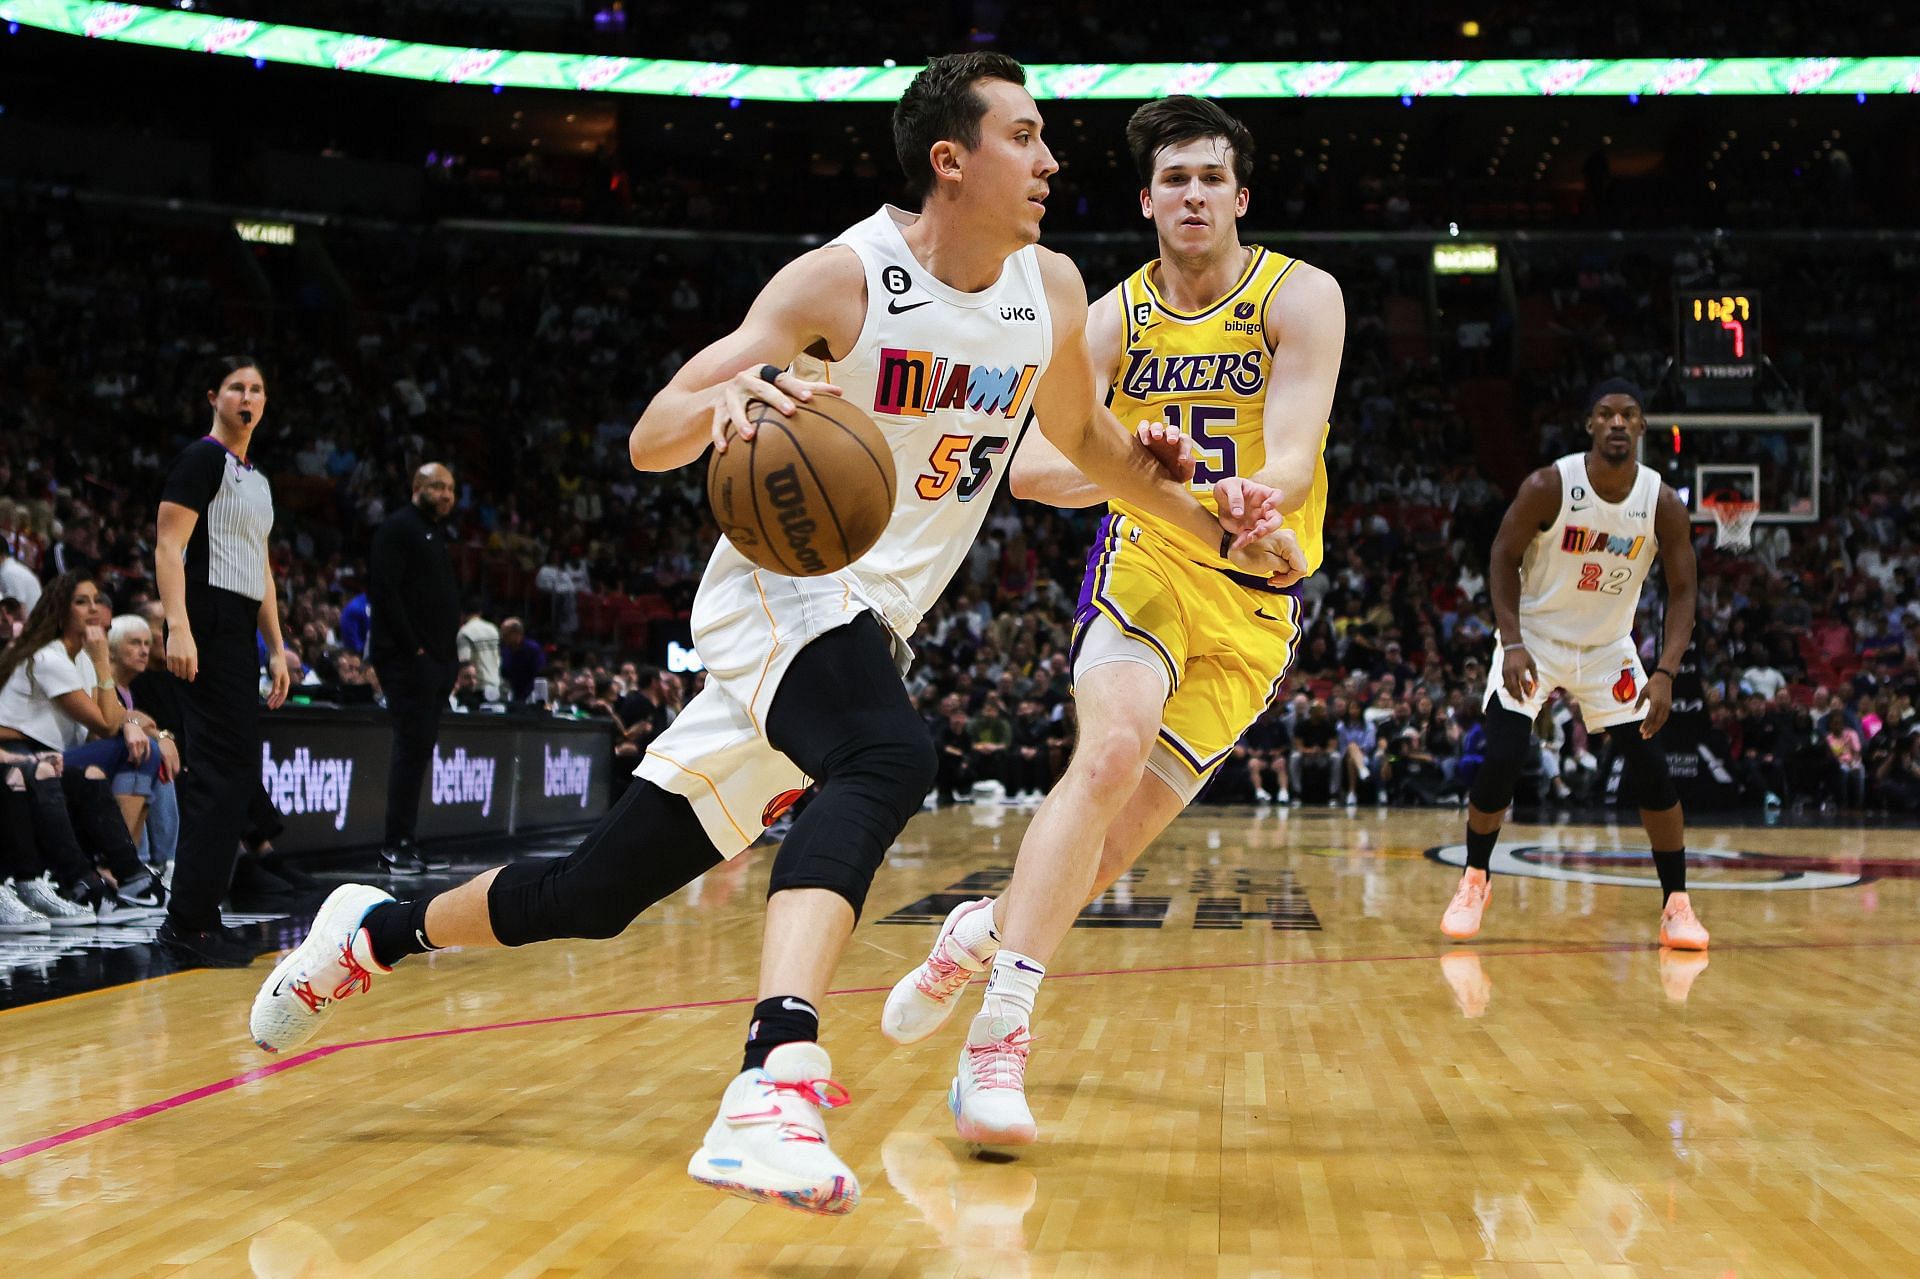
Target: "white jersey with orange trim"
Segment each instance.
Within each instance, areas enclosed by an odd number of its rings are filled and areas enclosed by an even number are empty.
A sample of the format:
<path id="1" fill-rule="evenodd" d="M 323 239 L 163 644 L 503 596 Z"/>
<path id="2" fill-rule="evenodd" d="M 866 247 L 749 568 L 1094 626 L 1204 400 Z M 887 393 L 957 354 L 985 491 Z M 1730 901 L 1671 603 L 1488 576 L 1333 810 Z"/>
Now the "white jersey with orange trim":
<path id="1" fill-rule="evenodd" d="M 974 294 L 950 288 L 921 267 L 901 234 L 919 215 L 885 206 L 831 241 L 855 250 L 866 275 L 867 308 L 859 338 L 848 354 L 826 366 L 826 376 L 875 422 L 889 442 L 897 479 L 893 516 L 878 542 L 855 564 L 839 575 L 901 637 L 909 636 L 964 561 L 1031 417 L 1034 392 L 1051 356 L 1052 327 L 1036 248 L 1029 246 L 1009 256 L 996 283 Z M 750 571 L 751 564 L 722 538 L 707 574 Z"/>
<path id="2" fill-rule="evenodd" d="M 1009 256 L 996 283 L 979 293 L 955 292 L 920 267 L 900 232 L 917 216 L 886 206 L 833 241 L 853 249 L 864 267 L 867 307 L 858 341 L 823 373 L 874 420 L 888 442 L 898 481 L 891 520 L 873 549 L 847 569 L 815 577 L 789 577 L 758 568 L 723 537 L 710 559 L 691 613 L 694 645 L 708 673 L 705 688 L 649 747 L 635 774 L 687 799 L 717 849 L 728 858 L 743 850 L 795 800 L 809 779 L 765 738 L 767 718 L 792 659 L 815 639 L 873 612 L 895 636 L 895 659 L 903 668 L 910 654 L 905 643 L 967 555 L 1033 413 L 1034 390 L 1051 357 L 1052 329 L 1036 250 L 1028 246 Z M 816 377 L 822 374 L 802 359 L 795 364 Z"/>
<path id="3" fill-rule="evenodd" d="M 1560 457 L 1555 464 L 1561 483 L 1561 501 L 1555 521 L 1530 542 L 1520 565 L 1519 623 L 1523 638 L 1542 637 L 1570 646 L 1609 645 L 1632 632 L 1640 594 L 1659 545 L 1654 526 L 1662 481 L 1656 471 L 1641 464 L 1632 489 L 1623 502 L 1607 502 L 1596 493 L 1587 474 L 1584 452 Z"/>

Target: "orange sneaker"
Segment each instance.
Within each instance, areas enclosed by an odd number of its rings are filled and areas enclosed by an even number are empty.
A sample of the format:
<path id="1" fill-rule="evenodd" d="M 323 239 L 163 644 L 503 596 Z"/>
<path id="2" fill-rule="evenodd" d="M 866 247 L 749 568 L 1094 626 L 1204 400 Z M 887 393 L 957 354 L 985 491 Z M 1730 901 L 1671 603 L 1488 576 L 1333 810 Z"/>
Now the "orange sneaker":
<path id="1" fill-rule="evenodd" d="M 1709 965 L 1708 957 L 1702 951 L 1683 951 L 1663 947 L 1659 953 L 1659 971 L 1663 990 L 1668 1000 L 1675 1003 L 1686 1003 L 1694 982 Z"/>
<path id="2" fill-rule="evenodd" d="M 1453 950 L 1441 957 L 1439 962 L 1443 977 L 1451 989 L 1456 1003 L 1464 1018 L 1473 1019 L 1484 1015 L 1490 1003 L 1492 983 L 1485 973 L 1480 957 L 1473 950 Z"/>
<path id="3" fill-rule="evenodd" d="M 1469 868 L 1464 873 L 1441 922 L 1441 931 L 1448 937 L 1461 940 L 1473 937 L 1480 929 L 1482 917 L 1490 898 L 1491 887 L 1488 872 L 1475 868 Z"/>
<path id="4" fill-rule="evenodd" d="M 1660 946 L 1681 950 L 1702 951 L 1708 948 L 1709 934 L 1693 911 L 1687 893 L 1680 892 L 1670 895 L 1662 914 L 1659 935 Z"/>

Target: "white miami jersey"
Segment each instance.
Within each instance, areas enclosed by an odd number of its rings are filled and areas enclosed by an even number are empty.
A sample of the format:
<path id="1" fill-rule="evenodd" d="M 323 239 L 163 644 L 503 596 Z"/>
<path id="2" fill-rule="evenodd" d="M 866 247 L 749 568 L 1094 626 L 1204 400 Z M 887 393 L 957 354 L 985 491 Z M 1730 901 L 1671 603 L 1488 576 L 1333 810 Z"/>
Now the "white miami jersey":
<path id="1" fill-rule="evenodd" d="M 1555 461 L 1562 491 L 1558 514 L 1553 524 L 1534 538 L 1521 560 L 1519 618 L 1523 637 L 1537 636 L 1577 646 L 1610 644 L 1631 633 L 1641 590 L 1657 549 L 1654 520 L 1662 482 L 1657 472 L 1641 464 L 1629 495 L 1620 503 L 1608 503 L 1595 492 L 1586 471 L 1585 454 L 1571 454 Z"/>
<path id="2" fill-rule="evenodd" d="M 848 584 L 897 634 L 908 636 L 965 559 L 1032 417 L 1034 390 L 1050 359 L 1052 332 L 1037 250 L 1026 246 L 1007 258 L 997 282 L 979 293 L 964 293 L 948 287 L 920 266 L 901 234 L 919 215 L 884 206 L 830 242 L 852 248 L 864 267 L 867 307 L 857 343 L 821 375 L 870 416 L 889 442 L 897 479 L 896 501 L 887 529 L 860 561 L 830 578 Z M 732 560 L 745 572 L 752 567 L 722 538 L 712 568 Z"/>

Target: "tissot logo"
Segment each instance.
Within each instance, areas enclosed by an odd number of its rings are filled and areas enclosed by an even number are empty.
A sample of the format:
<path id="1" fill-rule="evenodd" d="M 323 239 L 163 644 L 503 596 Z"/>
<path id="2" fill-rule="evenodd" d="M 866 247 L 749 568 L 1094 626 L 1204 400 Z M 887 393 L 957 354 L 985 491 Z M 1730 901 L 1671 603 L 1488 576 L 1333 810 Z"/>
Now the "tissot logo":
<path id="1" fill-rule="evenodd" d="M 332 816 L 334 830 L 343 830 L 347 820 L 353 759 L 315 756 L 305 747 L 297 748 L 290 759 L 279 761 L 274 760 L 271 744 L 262 743 L 262 784 L 275 807 L 286 815 L 327 814 Z"/>
<path id="2" fill-rule="evenodd" d="M 434 806 L 479 804 L 481 816 L 490 816 L 497 765 L 497 759 L 476 754 L 470 755 L 464 747 L 456 748 L 451 756 L 444 756 L 436 745 L 433 756 L 431 801 Z"/>
<path id="3" fill-rule="evenodd" d="M 583 809 L 587 806 L 590 793 L 593 764 L 593 756 L 562 747 L 557 751 L 543 745 L 543 795 L 547 798 L 577 796 Z"/>
<path id="4" fill-rule="evenodd" d="M 999 310 L 1000 317 L 1003 321 L 1016 322 L 1032 322 L 1036 320 L 1036 308 L 1025 306 L 1002 306 Z"/>

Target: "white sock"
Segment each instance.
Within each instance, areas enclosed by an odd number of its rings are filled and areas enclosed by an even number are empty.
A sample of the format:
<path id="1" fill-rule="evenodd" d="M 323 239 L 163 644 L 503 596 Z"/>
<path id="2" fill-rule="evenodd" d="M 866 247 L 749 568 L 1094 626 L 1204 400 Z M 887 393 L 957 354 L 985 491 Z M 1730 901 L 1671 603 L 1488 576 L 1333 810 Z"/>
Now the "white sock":
<path id="1" fill-rule="evenodd" d="M 986 1015 L 996 1017 L 1009 1017 L 1023 1024 L 1030 1023 L 1039 987 L 1045 973 L 1044 967 L 1030 958 L 1002 948 L 995 956 L 989 975 L 983 1010 Z"/>
<path id="2" fill-rule="evenodd" d="M 999 950 L 1000 940 L 993 918 L 993 905 L 987 908 L 971 911 L 962 916 L 951 935 L 952 939 L 976 959 L 984 963 L 990 961 Z"/>

